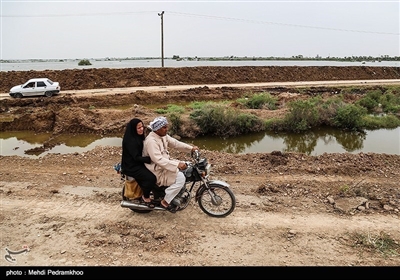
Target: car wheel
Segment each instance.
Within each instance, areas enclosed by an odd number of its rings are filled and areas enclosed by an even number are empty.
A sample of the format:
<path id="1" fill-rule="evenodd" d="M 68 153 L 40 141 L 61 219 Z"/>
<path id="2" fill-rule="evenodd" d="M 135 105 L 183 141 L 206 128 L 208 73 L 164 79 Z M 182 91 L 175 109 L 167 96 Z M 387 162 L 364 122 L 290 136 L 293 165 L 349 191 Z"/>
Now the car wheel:
<path id="1" fill-rule="evenodd" d="M 45 94 L 46 97 L 50 97 L 54 94 L 53 93 L 52 91 L 49 91 L 45 92 Z"/>
<path id="2" fill-rule="evenodd" d="M 23 97 L 22 93 L 17 93 L 13 96 L 15 96 L 15 98 L 22 98 Z"/>

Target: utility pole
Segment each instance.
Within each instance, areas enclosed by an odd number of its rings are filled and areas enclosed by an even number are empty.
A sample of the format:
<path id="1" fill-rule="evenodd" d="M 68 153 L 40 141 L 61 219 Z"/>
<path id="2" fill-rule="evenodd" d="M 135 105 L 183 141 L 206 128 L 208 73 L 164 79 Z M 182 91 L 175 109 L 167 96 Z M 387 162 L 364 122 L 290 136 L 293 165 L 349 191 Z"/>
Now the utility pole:
<path id="1" fill-rule="evenodd" d="M 161 17 L 161 53 L 162 67 L 164 67 L 164 46 L 163 25 L 163 17 L 164 11 L 163 11 L 160 13 L 157 14 Z"/>

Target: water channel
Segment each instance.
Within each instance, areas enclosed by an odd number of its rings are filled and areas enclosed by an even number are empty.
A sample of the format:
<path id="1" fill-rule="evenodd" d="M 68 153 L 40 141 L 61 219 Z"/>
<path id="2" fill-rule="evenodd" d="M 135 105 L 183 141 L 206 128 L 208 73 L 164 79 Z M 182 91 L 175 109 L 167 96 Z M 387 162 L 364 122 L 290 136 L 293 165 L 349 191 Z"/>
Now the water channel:
<path id="1" fill-rule="evenodd" d="M 250 153 L 269 153 L 273 151 L 290 152 L 297 152 L 315 156 L 325 153 L 369 153 L 400 154 L 400 128 L 392 129 L 367 130 L 365 133 L 353 132 L 346 132 L 330 128 L 321 128 L 319 129 L 300 134 L 288 133 L 283 133 L 277 134 L 268 132 L 257 133 L 224 139 L 213 137 L 200 137 L 193 139 L 180 139 L 183 141 L 197 145 L 202 149 L 213 150 L 237 154 Z M 60 154 L 75 153 L 82 153 L 91 150 L 97 146 L 112 146 L 121 147 L 122 139 L 122 135 L 102 137 L 98 135 L 88 134 L 80 134 L 76 135 L 64 134 L 57 136 L 53 141 L 58 144 L 46 151 L 29 151 L 41 146 L 53 136 L 49 133 L 40 133 L 36 134 L 29 131 L 16 131 L 14 132 L 0 132 L 0 155 L 5 156 L 10 156 L 14 155 L 33 158 L 39 158 L 50 153 Z"/>

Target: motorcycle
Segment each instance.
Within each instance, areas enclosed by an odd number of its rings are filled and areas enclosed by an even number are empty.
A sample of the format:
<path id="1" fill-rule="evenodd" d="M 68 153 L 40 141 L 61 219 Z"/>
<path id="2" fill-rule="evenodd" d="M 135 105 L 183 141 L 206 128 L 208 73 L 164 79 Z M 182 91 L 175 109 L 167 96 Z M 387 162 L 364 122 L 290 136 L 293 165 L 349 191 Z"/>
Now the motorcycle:
<path id="1" fill-rule="evenodd" d="M 208 215 L 214 217 L 225 217 L 232 213 L 235 208 L 236 200 L 229 184 L 220 180 L 209 180 L 211 165 L 206 158 L 202 158 L 200 152 L 197 150 L 191 153 L 192 161 L 185 162 L 188 167 L 183 172 L 186 178 L 185 185 L 178 194 L 170 203 L 175 207 L 174 212 L 184 210 L 189 204 L 192 198 L 197 202 L 201 210 Z M 160 187 L 160 191 L 151 193 L 151 197 L 156 204 L 155 207 L 150 207 L 139 199 L 132 199 L 128 198 L 124 195 L 125 191 L 125 183 L 122 189 L 122 196 L 121 207 L 126 208 L 138 213 L 148 213 L 152 211 L 165 211 L 166 209 L 160 206 L 160 201 L 165 194 L 165 187 Z M 119 163 L 113 167 L 117 172 L 121 174 L 121 180 L 126 180 Z"/>

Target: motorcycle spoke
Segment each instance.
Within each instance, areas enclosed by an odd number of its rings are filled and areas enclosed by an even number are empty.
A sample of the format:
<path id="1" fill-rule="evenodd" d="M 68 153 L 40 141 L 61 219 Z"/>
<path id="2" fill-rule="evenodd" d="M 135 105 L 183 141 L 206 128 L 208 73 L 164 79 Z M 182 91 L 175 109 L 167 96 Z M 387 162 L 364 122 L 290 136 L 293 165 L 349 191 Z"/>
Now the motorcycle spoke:
<path id="1" fill-rule="evenodd" d="M 211 216 L 218 217 L 224 217 L 228 215 L 232 212 L 235 207 L 235 200 L 233 194 L 230 189 L 219 186 L 214 186 L 210 189 L 212 196 L 206 189 L 200 196 L 199 201 L 199 205 L 202 210 L 206 213 Z"/>

